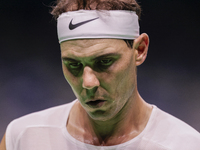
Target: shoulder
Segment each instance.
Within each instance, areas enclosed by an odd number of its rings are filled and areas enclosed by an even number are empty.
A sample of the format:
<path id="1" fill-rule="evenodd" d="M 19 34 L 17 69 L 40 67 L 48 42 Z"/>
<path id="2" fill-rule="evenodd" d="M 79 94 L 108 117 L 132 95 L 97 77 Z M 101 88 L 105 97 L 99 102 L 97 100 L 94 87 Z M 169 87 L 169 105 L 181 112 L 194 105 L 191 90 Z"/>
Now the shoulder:
<path id="1" fill-rule="evenodd" d="M 6 132 L 6 147 L 12 146 L 21 135 L 28 130 L 33 130 L 41 128 L 50 128 L 48 127 L 55 128 L 61 128 L 66 125 L 66 123 L 68 116 L 69 112 L 75 101 L 72 102 L 67 104 L 66 104 L 50 108 L 40 111 L 29 114 L 16 119 L 11 122 L 8 126 Z"/>
<path id="2" fill-rule="evenodd" d="M 71 108 L 74 103 L 74 100 L 73 102 L 66 104 L 53 107 L 40 111 L 32 113 L 29 114 L 16 119 L 11 122 L 11 124 L 16 124 L 14 125 L 20 124 L 20 126 L 26 126 L 43 125 L 47 125 L 51 123 L 53 123 L 52 125 L 58 125 L 58 122 L 55 120 L 60 120 L 67 115 Z M 54 118 L 54 121 L 52 122 L 52 118 Z"/>
<path id="3" fill-rule="evenodd" d="M 155 110 L 156 108 L 156 122 L 160 124 L 160 127 L 167 129 L 170 129 L 170 131 L 182 134 L 183 133 L 187 134 L 186 133 L 190 134 L 192 133 L 200 136 L 199 132 L 198 132 L 193 128 L 189 125 L 183 121 L 168 113 L 163 111 L 160 109 L 156 107 Z"/>
<path id="4" fill-rule="evenodd" d="M 148 128 L 149 135 L 155 135 L 153 140 L 156 141 L 162 145 L 164 145 L 170 148 L 171 149 L 182 149 L 184 150 L 193 148 L 195 150 L 198 148 L 196 147 L 200 147 L 200 133 L 186 123 L 175 117 L 161 110 L 155 106 L 154 107 L 154 112 L 151 123 L 149 130 Z"/>

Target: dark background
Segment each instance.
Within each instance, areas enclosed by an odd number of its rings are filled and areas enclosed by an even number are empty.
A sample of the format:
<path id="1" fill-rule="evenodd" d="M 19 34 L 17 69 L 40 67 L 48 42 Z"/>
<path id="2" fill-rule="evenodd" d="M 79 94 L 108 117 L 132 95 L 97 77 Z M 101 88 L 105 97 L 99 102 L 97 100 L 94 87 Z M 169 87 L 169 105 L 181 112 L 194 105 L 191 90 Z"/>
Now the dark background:
<path id="1" fill-rule="evenodd" d="M 16 118 L 26 114 L 53 106 L 63 104 L 73 100 L 75 98 L 68 84 L 65 80 L 62 74 L 60 56 L 60 51 L 56 31 L 56 23 L 49 13 L 52 8 L 48 7 L 52 4 L 51 0 L 11 0 L 7 1 L 1 1 L 0 6 L 0 138 L 2 137 L 9 122 Z M 142 7 L 143 11 L 140 23 L 141 27 L 141 33 L 146 32 L 150 38 L 150 44 L 148 57 L 145 63 L 138 68 L 138 82 L 139 90 L 143 98 L 148 102 L 155 105 L 186 122 L 199 131 L 200 131 L 200 62 L 199 58 L 200 50 L 200 0 L 190 0 L 140 0 L 139 3 Z"/>

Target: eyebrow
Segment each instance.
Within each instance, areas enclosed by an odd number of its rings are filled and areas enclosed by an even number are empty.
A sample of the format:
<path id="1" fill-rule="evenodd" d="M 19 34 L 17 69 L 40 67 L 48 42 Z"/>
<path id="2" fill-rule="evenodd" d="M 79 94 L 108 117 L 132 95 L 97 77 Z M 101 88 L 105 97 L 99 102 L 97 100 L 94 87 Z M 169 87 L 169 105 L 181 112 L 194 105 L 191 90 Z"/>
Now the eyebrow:
<path id="1" fill-rule="evenodd" d="M 113 56 L 119 56 L 121 54 L 115 53 L 110 53 L 102 55 L 101 55 L 92 59 L 93 61 L 96 60 L 106 57 Z"/>
<path id="2" fill-rule="evenodd" d="M 105 57 L 114 56 L 120 56 L 120 54 L 116 53 L 107 53 L 109 54 L 104 54 L 99 56 L 92 59 L 92 61 L 100 59 Z M 62 60 L 67 61 L 80 61 L 72 58 L 66 57 L 62 57 Z"/>
<path id="3" fill-rule="evenodd" d="M 77 60 L 67 57 L 62 57 L 62 60 L 65 61 L 77 61 Z"/>

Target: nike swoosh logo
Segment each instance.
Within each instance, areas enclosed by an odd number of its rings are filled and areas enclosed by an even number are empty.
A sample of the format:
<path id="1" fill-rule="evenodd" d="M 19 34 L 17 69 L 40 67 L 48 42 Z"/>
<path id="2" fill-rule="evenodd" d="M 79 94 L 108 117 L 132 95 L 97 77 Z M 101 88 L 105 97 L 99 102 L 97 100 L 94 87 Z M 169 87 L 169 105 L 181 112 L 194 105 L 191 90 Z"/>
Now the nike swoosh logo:
<path id="1" fill-rule="evenodd" d="M 72 24 L 72 22 L 73 18 L 71 21 L 69 25 L 69 29 L 72 30 L 82 25 L 92 21 L 98 19 L 99 17 L 92 19 L 81 22 L 76 24 Z"/>

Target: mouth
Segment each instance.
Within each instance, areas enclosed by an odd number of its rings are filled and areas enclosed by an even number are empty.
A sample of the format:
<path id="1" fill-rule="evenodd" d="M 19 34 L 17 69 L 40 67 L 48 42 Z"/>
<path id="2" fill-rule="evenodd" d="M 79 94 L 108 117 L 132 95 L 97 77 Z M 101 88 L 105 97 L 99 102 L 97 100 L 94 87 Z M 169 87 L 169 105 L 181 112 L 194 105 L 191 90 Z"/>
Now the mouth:
<path id="1" fill-rule="evenodd" d="M 99 108 L 104 105 L 104 102 L 105 104 L 106 100 L 93 100 L 85 103 L 87 104 L 87 105 L 92 108 Z"/>

